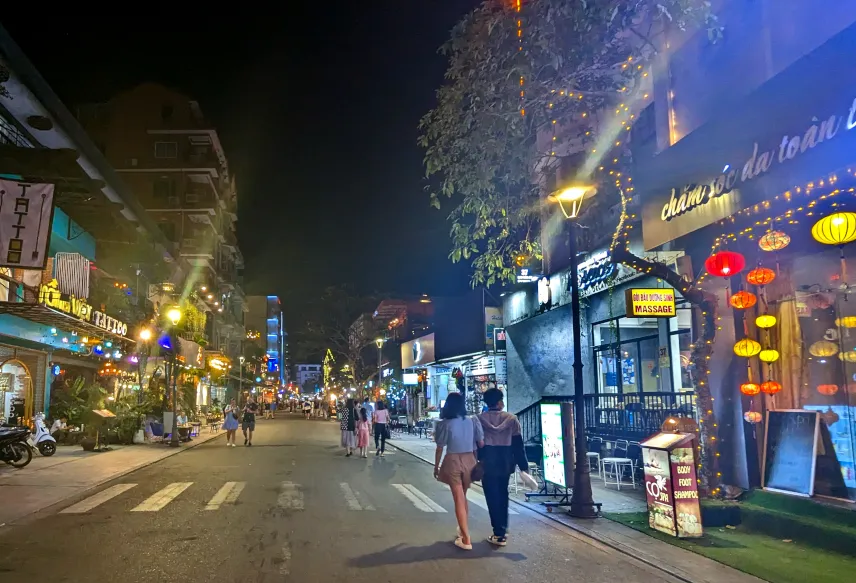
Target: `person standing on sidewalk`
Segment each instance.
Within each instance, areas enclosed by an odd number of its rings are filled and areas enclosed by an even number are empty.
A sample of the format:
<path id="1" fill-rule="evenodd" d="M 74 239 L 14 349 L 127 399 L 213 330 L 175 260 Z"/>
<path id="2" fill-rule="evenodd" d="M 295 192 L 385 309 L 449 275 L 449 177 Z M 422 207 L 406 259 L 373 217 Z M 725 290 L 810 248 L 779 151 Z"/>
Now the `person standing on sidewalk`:
<path id="1" fill-rule="evenodd" d="M 390 418 L 388 409 L 382 400 L 378 400 L 376 404 L 377 409 L 374 413 L 373 417 L 374 437 L 376 448 L 376 456 L 384 456 L 385 450 L 385 446 L 388 435 Z"/>
<path id="2" fill-rule="evenodd" d="M 502 390 L 494 388 L 484 392 L 483 399 L 489 410 L 478 415 L 484 434 L 484 447 L 479 450 L 479 459 L 484 470 L 482 485 L 489 512 L 493 533 L 487 541 L 496 546 L 503 546 L 507 545 L 508 511 L 509 505 L 508 488 L 510 477 L 514 472 L 515 464 L 524 474 L 529 469 L 523 444 L 520 422 L 515 415 L 503 411 L 504 405 Z"/>
<path id="3" fill-rule="evenodd" d="M 357 416 L 355 410 L 355 404 L 354 399 L 350 398 L 346 401 L 345 407 L 342 412 L 340 424 L 341 434 L 341 445 L 346 451 L 346 457 L 350 457 L 356 445 L 356 434 L 355 436 Z"/>
<path id="4" fill-rule="evenodd" d="M 243 410 L 242 427 L 242 431 L 245 438 L 244 445 L 247 446 L 252 446 L 253 433 L 255 429 L 256 415 L 259 411 L 259 407 L 252 396 L 249 396 L 246 404 Z"/>

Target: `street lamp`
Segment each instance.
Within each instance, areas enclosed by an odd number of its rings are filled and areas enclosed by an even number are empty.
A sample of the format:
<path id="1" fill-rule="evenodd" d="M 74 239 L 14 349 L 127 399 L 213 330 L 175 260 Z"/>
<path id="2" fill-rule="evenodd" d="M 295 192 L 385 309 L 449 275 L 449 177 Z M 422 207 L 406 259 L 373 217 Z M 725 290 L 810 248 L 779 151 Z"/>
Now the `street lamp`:
<path id="1" fill-rule="evenodd" d="M 172 427 L 170 443 L 170 447 L 179 447 L 180 443 L 179 441 L 177 419 L 177 406 L 176 383 L 177 378 L 176 369 L 176 353 L 178 346 L 175 335 L 175 328 L 181 320 L 182 312 L 179 307 L 173 306 L 167 310 L 166 315 L 172 325 L 169 329 L 170 344 L 172 351 L 170 359 L 170 373 L 167 380 L 172 382 L 172 388 L 171 392 L 172 398 Z"/>
<path id="2" fill-rule="evenodd" d="M 150 348 L 149 343 L 153 335 L 152 332 L 149 328 L 142 328 L 138 335 L 143 348 L 140 352 L 140 357 L 138 361 L 138 377 L 139 383 L 138 400 L 138 404 L 141 404 L 143 400 L 143 386 L 144 378 L 147 367 L 147 360 Z"/>
<path id="3" fill-rule="evenodd" d="M 579 518 L 595 518 L 597 514 L 594 504 L 591 484 L 590 467 L 587 454 L 587 441 L 586 437 L 582 357 L 581 353 L 580 306 L 576 233 L 576 221 L 587 193 L 596 194 L 595 186 L 581 184 L 572 184 L 548 196 L 548 200 L 559 204 L 565 217 L 571 221 L 569 230 L 570 278 L 572 294 L 573 364 L 575 441 L 575 462 L 573 491 L 570 506 L 570 515 Z"/>
<path id="4" fill-rule="evenodd" d="M 381 384 L 382 374 L 382 349 L 385 339 L 381 337 L 375 338 L 375 343 L 378 349 L 378 388 Z"/>
<path id="5" fill-rule="evenodd" d="M 240 356 L 239 359 L 240 363 L 239 380 L 239 385 L 240 383 L 238 394 L 239 401 L 243 390 L 243 368 L 245 360 L 245 356 Z"/>

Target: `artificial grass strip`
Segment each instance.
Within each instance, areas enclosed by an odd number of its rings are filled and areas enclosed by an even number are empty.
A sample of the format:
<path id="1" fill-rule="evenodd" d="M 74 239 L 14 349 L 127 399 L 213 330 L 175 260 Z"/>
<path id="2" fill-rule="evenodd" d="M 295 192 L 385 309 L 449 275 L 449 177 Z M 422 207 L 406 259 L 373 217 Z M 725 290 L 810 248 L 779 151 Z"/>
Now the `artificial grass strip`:
<path id="1" fill-rule="evenodd" d="M 707 557 L 711 559 L 773 583 L 852 583 L 856 578 L 856 558 L 794 542 L 787 543 L 780 539 L 748 531 L 743 526 L 732 529 L 714 527 L 705 529 L 705 536 L 701 539 L 678 539 L 648 528 L 647 512 L 633 513 L 604 513 L 605 517 L 663 541 Z"/>

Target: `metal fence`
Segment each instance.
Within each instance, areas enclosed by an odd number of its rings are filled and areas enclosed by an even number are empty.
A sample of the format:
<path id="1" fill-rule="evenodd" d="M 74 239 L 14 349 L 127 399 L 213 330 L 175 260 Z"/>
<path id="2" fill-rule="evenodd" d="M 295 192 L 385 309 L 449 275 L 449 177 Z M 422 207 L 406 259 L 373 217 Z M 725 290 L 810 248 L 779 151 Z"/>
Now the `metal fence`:
<path id="1" fill-rule="evenodd" d="M 601 394 L 584 395 L 585 420 L 588 436 L 637 441 L 657 432 L 668 416 L 681 416 L 696 419 L 695 393 L 689 392 L 676 393 L 666 392 L 655 393 Z M 540 403 L 549 403 L 574 402 L 573 396 L 562 396 L 545 398 L 517 413 L 521 423 L 524 442 L 537 442 L 541 440 Z"/>

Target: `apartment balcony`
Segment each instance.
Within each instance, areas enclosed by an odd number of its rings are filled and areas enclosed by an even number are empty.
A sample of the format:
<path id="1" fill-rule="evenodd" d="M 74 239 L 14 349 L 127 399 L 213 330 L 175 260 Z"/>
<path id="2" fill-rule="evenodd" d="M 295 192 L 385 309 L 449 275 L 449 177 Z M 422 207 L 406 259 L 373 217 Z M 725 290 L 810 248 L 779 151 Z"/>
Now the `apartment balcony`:
<path id="1" fill-rule="evenodd" d="M 6 145 L 24 148 L 34 148 L 33 144 L 12 124 L 2 117 L 0 117 L 0 145 Z"/>

